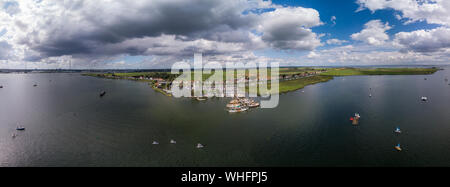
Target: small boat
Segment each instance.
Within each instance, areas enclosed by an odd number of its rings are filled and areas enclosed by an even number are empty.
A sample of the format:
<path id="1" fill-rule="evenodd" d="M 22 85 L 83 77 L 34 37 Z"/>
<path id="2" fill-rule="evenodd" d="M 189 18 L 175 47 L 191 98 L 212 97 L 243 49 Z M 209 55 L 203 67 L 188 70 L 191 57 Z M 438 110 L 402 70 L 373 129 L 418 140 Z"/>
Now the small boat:
<path id="1" fill-rule="evenodd" d="M 400 145 L 401 144 L 397 144 L 394 148 L 398 151 L 402 151 L 402 149 Z"/>
<path id="2" fill-rule="evenodd" d="M 200 149 L 204 147 L 202 144 L 198 143 L 196 147 L 198 149 Z"/>
<path id="3" fill-rule="evenodd" d="M 1 86 L 0 84 L 0 88 L 3 88 L 2 84 Z"/>
<path id="4" fill-rule="evenodd" d="M 171 144 L 176 144 L 176 141 L 172 139 L 170 141 Z"/>
<path id="5" fill-rule="evenodd" d="M 204 101 L 208 99 L 205 97 L 196 97 L 197 101 Z"/>
<path id="6" fill-rule="evenodd" d="M 429 98 L 422 96 L 424 97 L 421 97 L 422 102 L 423 101 L 427 101 L 428 99 Z"/>
<path id="7" fill-rule="evenodd" d="M 33 86 L 33 87 L 37 87 L 37 83 L 36 82 Z"/>
<path id="8" fill-rule="evenodd" d="M 151 144 L 156 145 L 158 145 L 160 143 L 156 141 L 152 141 L 154 142 Z"/>
<path id="9" fill-rule="evenodd" d="M 372 97 L 372 94 L 369 94 L 369 97 Z"/>
<path id="10" fill-rule="evenodd" d="M 248 107 L 252 108 L 256 108 L 260 106 L 261 105 L 257 102 L 250 102 L 252 103 L 248 104 Z"/>
<path id="11" fill-rule="evenodd" d="M 394 131 L 395 133 L 400 134 L 401 132 L 401 131 L 399 127 L 397 127 Z"/>
<path id="12" fill-rule="evenodd" d="M 103 97 L 106 93 L 107 92 L 103 91 L 100 93 L 100 97 Z"/>
<path id="13" fill-rule="evenodd" d="M 227 111 L 230 113 L 237 113 L 244 112 L 248 110 L 247 108 L 232 108 Z"/>
<path id="14" fill-rule="evenodd" d="M 21 127 L 19 126 L 15 129 L 19 131 L 24 131 L 25 129 L 25 127 Z"/>
<path id="15" fill-rule="evenodd" d="M 237 108 L 241 107 L 241 104 L 227 104 L 226 107 L 229 108 Z"/>
<path id="16" fill-rule="evenodd" d="M 427 78 L 424 78 L 424 80 L 427 80 Z"/>
<path id="17" fill-rule="evenodd" d="M 229 104 L 240 104 L 240 101 L 238 99 L 234 99 L 230 101 Z"/>
<path id="18" fill-rule="evenodd" d="M 350 118 L 351 122 L 352 120 L 352 125 L 356 126 L 359 125 L 359 120 L 361 116 L 360 117 L 359 113 L 355 113 L 355 116 Z"/>

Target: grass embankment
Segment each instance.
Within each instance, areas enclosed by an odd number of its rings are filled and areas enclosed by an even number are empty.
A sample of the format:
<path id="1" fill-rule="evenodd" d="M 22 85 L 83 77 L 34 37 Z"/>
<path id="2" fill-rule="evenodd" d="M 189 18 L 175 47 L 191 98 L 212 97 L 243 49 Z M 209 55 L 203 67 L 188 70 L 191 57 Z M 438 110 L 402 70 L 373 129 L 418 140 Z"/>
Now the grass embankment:
<path id="1" fill-rule="evenodd" d="M 271 91 L 268 91 L 272 94 L 279 94 L 286 93 L 298 90 L 303 88 L 309 85 L 317 84 L 318 83 L 326 82 L 333 79 L 333 76 L 329 76 L 315 75 L 316 76 L 311 76 L 302 78 L 294 79 L 296 80 L 279 81 L 278 88 L 280 89 L 276 90 L 271 90 L 271 81 L 266 82 L 268 83 L 267 88 Z M 259 89 L 258 91 L 258 95 L 261 95 L 261 91 Z M 246 91 L 249 91 L 248 87 L 247 87 Z"/>
<path id="2" fill-rule="evenodd" d="M 322 73 L 322 75 L 335 76 L 345 76 L 366 75 L 421 75 L 432 74 L 439 70 L 436 68 L 376 68 L 372 69 L 352 68 L 331 68 L 326 71 L 327 72 Z"/>
<path id="3" fill-rule="evenodd" d="M 333 79 L 333 76 L 329 76 L 315 75 L 317 76 L 313 76 L 301 78 L 295 80 L 283 81 L 279 82 L 279 93 L 285 93 L 301 89 L 309 85 L 315 84 L 323 82 L 326 82 Z"/>

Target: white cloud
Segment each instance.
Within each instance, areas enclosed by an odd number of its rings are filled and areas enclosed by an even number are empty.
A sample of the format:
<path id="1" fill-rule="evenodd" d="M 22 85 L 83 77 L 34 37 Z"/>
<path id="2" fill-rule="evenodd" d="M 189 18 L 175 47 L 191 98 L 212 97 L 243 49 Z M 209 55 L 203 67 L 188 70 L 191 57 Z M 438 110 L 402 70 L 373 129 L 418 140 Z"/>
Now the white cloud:
<path id="1" fill-rule="evenodd" d="M 262 21 L 258 28 L 263 33 L 262 40 L 268 43 L 268 45 L 276 49 L 293 50 L 312 50 L 321 45 L 319 37 L 309 28 L 324 24 L 320 20 L 319 12 L 314 9 L 298 7 L 278 7 L 275 11 L 264 13 L 262 16 Z"/>
<path id="2" fill-rule="evenodd" d="M 450 26 L 450 0 L 358 0 L 357 3 L 361 6 L 357 11 L 363 10 L 367 8 L 373 12 L 383 9 L 393 9 L 401 12 L 403 14 L 399 17 L 407 19 L 407 23 L 418 21 L 426 21 L 431 24 L 438 24 Z"/>
<path id="3" fill-rule="evenodd" d="M 336 16 L 332 16 L 330 19 L 330 20 L 334 26 L 335 24 L 336 26 L 336 20 L 337 20 Z"/>
<path id="4" fill-rule="evenodd" d="M 333 38 L 334 39 L 330 39 L 325 42 L 329 45 L 341 45 L 348 42 L 349 41 L 343 40 L 341 40 Z"/>
<path id="5" fill-rule="evenodd" d="M 334 65 L 338 66 L 365 65 L 395 65 L 428 64 L 448 64 L 449 51 L 436 52 L 431 55 L 412 51 L 406 52 L 402 52 L 395 49 L 387 49 L 381 46 L 371 46 L 362 44 L 357 46 L 351 45 L 341 46 L 326 50 L 314 51 L 318 55 L 313 58 L 307 58 L 301 61 L 307 63 L 313 63 L 317 65 L 321 65 L 330 66 Z"/>
<path id="6" fill-rule="evenodd" d="M 362 41 L 368 44 L 373 45 L 381 45 L 385 43 L 385 41 L 389 40 L 389 36 L 390 35 L 386 34 L 386 31 L 391 29 L 391 28 L 388 23 L 384 24 L 379 20 L 374 20 L 370 21 L 364 25 L 364 29 L 361 32 L 357 33 L 351 35 L 351 38 L 354 40 Z"/>
<path id="7" fill-rule="evenodd" d="M 434 52 L 439 51 L 446 50 L 450 49 L 450 28 L 442 27 L 437 28 L 429 30 L 419 30 L 411 32 L 400 32 L 395 35 L 394 44 L 395 44 L 403 48 L 403 50 L 421 52 Z"/>
<path id="8" fill-rule="evenodd" d="M 315 58 L 320 57 L 320 55 L 313 51 L 311 51 L 307 56 L 307 58 Z"/>

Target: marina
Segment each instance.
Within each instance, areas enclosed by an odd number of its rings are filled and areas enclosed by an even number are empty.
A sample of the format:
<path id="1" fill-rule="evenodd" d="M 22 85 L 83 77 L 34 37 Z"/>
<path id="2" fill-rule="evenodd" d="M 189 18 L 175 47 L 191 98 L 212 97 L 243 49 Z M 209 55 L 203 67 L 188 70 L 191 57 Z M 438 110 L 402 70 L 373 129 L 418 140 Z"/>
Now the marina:
<path id="1" fill-rule="evenodd" d="M 229 113 L 235 113 L 244 112 L 250 109 L 251 108 L 257 108 L 260 106 L 259 102 L 257 102 L 251 99 L 247 98 L 243 98 L 235 97 L 226 105 L 226 109 L 227 108 Z"/>

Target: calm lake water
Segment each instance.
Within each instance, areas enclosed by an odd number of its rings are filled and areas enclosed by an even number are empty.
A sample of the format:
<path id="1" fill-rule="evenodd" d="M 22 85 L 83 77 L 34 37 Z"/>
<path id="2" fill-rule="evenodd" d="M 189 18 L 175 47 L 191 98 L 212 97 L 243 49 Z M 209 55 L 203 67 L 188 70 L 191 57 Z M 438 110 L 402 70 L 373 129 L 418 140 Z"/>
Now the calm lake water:
<path id="1" fill-rule="evenodd" d="M 154 91 L 145 83 L 123 80 L 112 80 L 81 76 L 76 74 L 0 74 L 0 85 L 4 86 L 0 91 L 0 166 L 450 166 L 450 84 L 444 81 L 446 76 L 450 78 L 449 68 L 431 75 L 403 76 L 366 76 L 338 77 L 331 81 L 306 87 L 302 90 L 281 95 L 279 107 L 272 109 L 257 109 L 241 114 L 228 114 L 225 110 L 225 105 L 230 99 L 213 99 L 203 102 L 185 98 L 181 99 L 170 98 Z M 356 111 L 362 115 L 360 126 L 352 126 L 349 119 Z M 404 131 L 401 135 L 394 135 L 393 130 L 398 126 Z M 400 142 L 404 151 L 398 153 L 393 147 Z M 27 128 L 22 132 L 16 132 L 17 123 Z M 101 99 L 98 95 L 101 90 L 107 90 L 107 95 Z M 420 102 L 420 96 L 428 96 L 429 102 Z M 206 146 L 202 149 L 196 149 L 197 142 Z M 178 144 L 169 144 L 170 139 L 176 140 Z M 152 145 L 152 141 L 158 141 L 160 145 Z M 19 136 L 11 138 L 15 132 Z M 33 88 L 35 82 L 39 85 Z"/>

